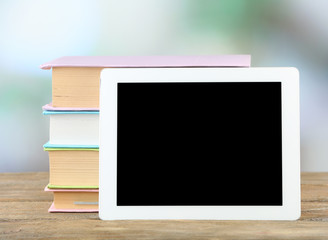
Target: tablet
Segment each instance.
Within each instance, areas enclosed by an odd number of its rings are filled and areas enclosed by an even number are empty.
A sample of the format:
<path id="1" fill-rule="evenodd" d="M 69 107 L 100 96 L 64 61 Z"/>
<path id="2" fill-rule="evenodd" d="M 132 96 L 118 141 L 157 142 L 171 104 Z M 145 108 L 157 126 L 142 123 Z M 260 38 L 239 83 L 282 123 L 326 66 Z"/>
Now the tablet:
<path id="1" fill-rule="evenodd" d="M 299 105 L 299 74 L 296 68 L 112 68 L 103 70 L 101 74 L 100 101 L 100 176 L 99 215 L 102 220 L 139 219 L 206 219 L 229 220 L 294 220 L 300 218 L 300 160 Z"/>

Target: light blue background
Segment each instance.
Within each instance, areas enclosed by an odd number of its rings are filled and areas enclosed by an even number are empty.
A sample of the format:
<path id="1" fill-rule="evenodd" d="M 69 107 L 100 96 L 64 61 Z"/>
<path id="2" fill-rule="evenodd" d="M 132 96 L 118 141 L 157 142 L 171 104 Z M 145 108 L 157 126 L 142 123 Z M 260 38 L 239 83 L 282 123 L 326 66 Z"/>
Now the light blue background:
<path id="1" fill-rule="evenodd" d="M 328 1 L 322 0 L 311 1 L 305 0 L 272 1 L 264 0 L 171 0 L 107 1 L 103 0 L 85 1 L 42 0 L 22 1 L 0 1 L 0 162 L 0 172 L 33 171 L 44 171 L 48 169 L 48 158 L 41 146 L 48 141 L 49 121 L 48 117 L 42 115 L 41 106 L 51 101 L 51 71 L 39 70 L 38 65 L 58 57 L 73 55 L 187 55 L 252 54 L 252 66 L 295 66 L 301 71 L 301 137 L 302 171 L 328 171 L 328 23 Z"/>

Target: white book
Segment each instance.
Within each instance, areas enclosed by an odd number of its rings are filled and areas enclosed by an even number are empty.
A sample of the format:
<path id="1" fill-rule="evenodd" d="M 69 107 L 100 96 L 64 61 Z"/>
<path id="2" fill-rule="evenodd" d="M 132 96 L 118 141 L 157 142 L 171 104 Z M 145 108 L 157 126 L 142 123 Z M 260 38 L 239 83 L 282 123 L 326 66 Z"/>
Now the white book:
<path id="1" fill-rule="evenodd" d="M 70 145 L 99 145 L 99 111 L 85 111 L 81 112 L 65 111 L 44 111 L 42 114 L 50 116 L 50 135 L 49 144 Z"/>

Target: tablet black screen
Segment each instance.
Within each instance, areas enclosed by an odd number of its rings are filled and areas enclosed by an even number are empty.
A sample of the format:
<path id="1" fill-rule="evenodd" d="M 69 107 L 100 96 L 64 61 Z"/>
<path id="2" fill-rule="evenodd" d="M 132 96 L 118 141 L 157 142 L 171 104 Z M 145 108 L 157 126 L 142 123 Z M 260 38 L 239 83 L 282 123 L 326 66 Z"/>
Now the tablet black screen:
<path id="1" fill-rule="evenodd" d="M 118 83 L 117 128 L 117 206 L 241 206 L 273 206 L 282 205 L 282 147 L 281 82 L 186 82 L 184 83 Z"/>

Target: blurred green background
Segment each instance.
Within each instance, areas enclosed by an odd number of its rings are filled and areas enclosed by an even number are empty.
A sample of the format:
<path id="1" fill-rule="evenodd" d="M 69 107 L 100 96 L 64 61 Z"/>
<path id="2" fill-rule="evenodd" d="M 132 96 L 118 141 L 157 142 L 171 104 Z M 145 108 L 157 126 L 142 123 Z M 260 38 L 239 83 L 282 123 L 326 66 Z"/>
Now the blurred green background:
<path id="1" fill-rule="evenodd" d="M 41 106 L 51 101 L 51 71 L 40 70 L 39 65 L 58 57 L 73 55 L 206 55 L 229 54 L 252 54 L 252 66 L 260 67 L 293 66 L 300 70 L 301 96 L 301 162 L 303 171 L 328 171 L 328 23 L 328 1 L 288 0 L 164 0 L 115 1 L 111 0 L 75 1 L 51 0 L 20 1 L 0 1 L 0 168 L 0 172 L 33 171 L 48 170 L 48 157 L 41 146 L 48 140 L 49 119 L 42 115 Z"/>

